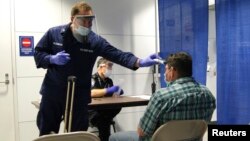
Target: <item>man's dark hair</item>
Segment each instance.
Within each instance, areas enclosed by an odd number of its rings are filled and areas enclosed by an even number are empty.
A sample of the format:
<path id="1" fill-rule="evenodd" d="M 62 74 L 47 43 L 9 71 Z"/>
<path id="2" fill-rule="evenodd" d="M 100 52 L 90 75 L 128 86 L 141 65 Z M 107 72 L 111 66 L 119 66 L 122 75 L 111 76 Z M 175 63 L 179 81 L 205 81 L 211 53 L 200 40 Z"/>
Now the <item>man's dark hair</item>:
<path id="1" fill-rule="evenodd" d="M 178 53 L 172 54 L 167 57 L 165 63 L 170 67 L 172 67 L 178 71 L 179 77 L 188 77 L 192 76 L 192 58 L 188 53 L 184 52 L 180 52 Z"/>

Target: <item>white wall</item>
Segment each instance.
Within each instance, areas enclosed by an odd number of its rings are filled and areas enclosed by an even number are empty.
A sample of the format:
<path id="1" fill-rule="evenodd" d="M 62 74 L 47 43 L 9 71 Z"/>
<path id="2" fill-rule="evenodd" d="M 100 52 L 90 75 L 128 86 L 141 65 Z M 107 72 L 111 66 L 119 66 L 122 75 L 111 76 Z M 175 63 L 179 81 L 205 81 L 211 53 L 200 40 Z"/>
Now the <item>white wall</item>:
<path id="1" fill-rule="evenodd" d="M 209 62 L 208 63 L 207 79 L 207 83 L 206 84 L 208 88 L 209 88 L 216 98 L 216 35 L 215 28 L 216 30 L 215 21 L 215 13 L 214 9 L 210 10 L 209 11 L 209 28 L 208 51 Z M 213 115 L 212 120 L 215 121 L 217 120 L 217 111 L 216 109 Z"/>
<path id="2" fill-rule="evenodd" d="M 0 116 L 1 114 L 0 121 L 0 140 L 3 141 L 10 141 L 15 140 L 16 127 L 15 109 L 15 104 L 14 104 L 16 100 L 14 93 L 14 83 L 13 79 L 12 79 L 15 72 L 12 68 L 13 68 L 12 62 L 13 56 L 12 57 L 13 44 L 13 33 L 12 35 L 13 27 L 11 26 L 13 23 L 13 17 L 10 15 L 13 11 L 11 4 L 12 6 L 12 0 L 8 1 L 0 1 L 0 20 L 1 18 L 0 27 L 0 54 L 1 52 L 0 59 L 0 112 Z"/>
<path id="3" fill-rule="evenodd" d="M 17 84 L 18 108 L 18 116 L 19 134 L 20 132 L 19 141 L 29 141 L 37 137 L 38 137 L 38 130 L 35 123 L 37 112 L 38 111 L 31 103 L 32 100 L 37 100 L 39 97 L 39 91 L 40 87 L 45 71 L 45 70 L 36 68 L 33 56 L 25 57 L 19 55 L 19 36 L 34 36 L 34 44 L 36 44 L 47 29 L 50 27 L 61 24 L 65 16 L 62 9 L 66 9 L 61 0 L 52 0 L 54 1 L 46 0 L 39 0 L 35 1 L 31 0 L 15 0 L 14 4 L 15 14 L 14 12 L 15 22 L 16 50 L 16 58 L 17 80 Z"/>

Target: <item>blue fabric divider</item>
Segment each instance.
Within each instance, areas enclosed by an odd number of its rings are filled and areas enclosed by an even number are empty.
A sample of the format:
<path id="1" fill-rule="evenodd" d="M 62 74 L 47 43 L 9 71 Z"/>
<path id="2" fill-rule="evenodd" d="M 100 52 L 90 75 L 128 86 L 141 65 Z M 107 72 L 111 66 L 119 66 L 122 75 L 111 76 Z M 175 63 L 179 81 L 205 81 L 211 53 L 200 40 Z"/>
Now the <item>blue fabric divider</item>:
<path id="1" fill-rule="evenodd" d="M 196 80 L 202 84 L 206 84 L 206 72 L 208 53 L 208 0 L 159 0 L 158 2 L 159 20 L 159 24 L 160 56 L 165 59 L 169 54 L 181 51 L 185 51 L 191 54 L 193 59 L 193 75 Z M 161 76 L 163 76 L 165 71 L 165 66 L 161 66 L 160 69 Z M 164 87 L 167 85 L 164 82 L 164 77 L 161 77 L 161 86 Z"/>
<path id="2" fill-rule="evenodd" d="M 250 122 L 250 59 L 250 0 L 216 0 L 216 23 L 217 57 L 217 119 L 219 124 L 249 124 Z"/>

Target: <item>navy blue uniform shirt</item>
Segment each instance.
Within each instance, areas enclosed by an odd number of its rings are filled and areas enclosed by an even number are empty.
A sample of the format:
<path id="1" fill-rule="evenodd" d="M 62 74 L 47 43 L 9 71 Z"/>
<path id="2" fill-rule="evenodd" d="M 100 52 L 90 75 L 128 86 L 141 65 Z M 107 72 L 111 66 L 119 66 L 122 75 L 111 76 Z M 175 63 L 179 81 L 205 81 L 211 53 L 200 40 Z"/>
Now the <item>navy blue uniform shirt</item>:
<path id="1" fill-rule="evenodd" d="M 101 56 L 113 62 L 134 70 L 138 69 L 134 67 L 134 66 L 138 58 L 129 52 L 124 52 L 114 47 L 103 38 L 91 31 L 88 36 L 87 42 L 84 44 L 77 41 L 73 36 L 70 26 L 71 22 L 70 24 L 50 28 L 37 44 L 35 48 L 35 52 L 34 56 L 37 68 L 41 68 L 48 69 L 42 85 L 40 92 L 43 95 L 50 93 L 58 93 L 54 95 L 57 97 L 61 92 L 66 91 L 67 79 L 68 76 L 72 75 L 77 77 L 76 86 L 76 93 L 80 92 L 84 95 L 85 102 L 87 103 L 91 102 L 90 92 L 91 86 L 91 77 L 93 66 L 95 63 L 97 57 Z M 65 50 L 65 52 L 70 54 L 70 60 L 67 64 L 63 65 L 56 65 L 49 62 L 50 55 L 54 55 L 59 52 Z"/>

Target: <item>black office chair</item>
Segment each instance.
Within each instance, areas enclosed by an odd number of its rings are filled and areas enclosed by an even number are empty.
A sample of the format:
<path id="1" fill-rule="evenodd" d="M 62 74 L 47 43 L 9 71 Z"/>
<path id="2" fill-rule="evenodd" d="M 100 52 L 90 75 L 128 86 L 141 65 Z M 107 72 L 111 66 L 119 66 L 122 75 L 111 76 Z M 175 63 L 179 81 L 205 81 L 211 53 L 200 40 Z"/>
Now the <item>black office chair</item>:
<path id="1" fill-rule="evenodd" d="M 111 124 L 113 128 L 113 131 L 116 132 L 115 123 L 114 119 L 113 121 L 112 119 Z"/>

